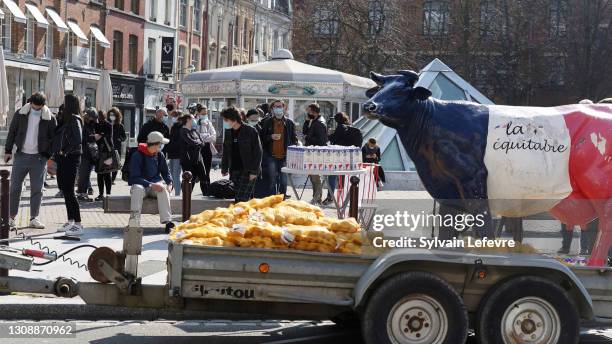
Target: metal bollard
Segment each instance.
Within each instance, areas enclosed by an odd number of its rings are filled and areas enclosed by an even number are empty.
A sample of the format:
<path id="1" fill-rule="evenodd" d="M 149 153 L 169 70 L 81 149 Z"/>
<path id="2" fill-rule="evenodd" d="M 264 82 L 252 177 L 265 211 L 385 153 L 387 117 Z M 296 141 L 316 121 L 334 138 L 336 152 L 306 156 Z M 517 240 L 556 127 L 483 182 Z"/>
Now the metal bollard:
<path id="1" fill-rule="evenodd" d="M 359 185 L 360 179 L 356 176 L 351 176 L 350 181 L 351 185 L 349 189 L 349 217 L 352 217 L 359 221 L 358 213 L 359 201 Z"/>
<path id="2" fill-rule="evenodd" d="M 191 172 L 187 171 L 182 174 L 182 220 L 183 222 L 188 221 L 191 215 L 191 200 L 192 186 L 191 184 L 192 176 Z"/>
<path id="3" fill-rule="evenodd" d="M 9 204 L 10 182 L 9 178 L 10 172 L 7 170 L 0 170 L 0 239 L 8 239 L 10 230 L 9 223 Z M 8 269 L 0 269 L 0 277 L 8 277 Z M 8 245 L 7 241 L 4 245 Z"/>

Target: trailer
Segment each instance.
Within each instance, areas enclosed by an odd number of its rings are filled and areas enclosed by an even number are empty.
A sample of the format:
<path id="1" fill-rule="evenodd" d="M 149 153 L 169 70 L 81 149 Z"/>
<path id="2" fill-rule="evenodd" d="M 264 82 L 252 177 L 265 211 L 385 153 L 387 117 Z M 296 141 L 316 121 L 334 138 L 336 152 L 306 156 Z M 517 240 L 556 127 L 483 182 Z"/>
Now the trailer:
<path id="1" fill-rule="evenodd" d="M 366 343 L 464 343 L 469 329 L 473 329 L 481 343 L 578 343 L 580 322 L 593 320 L 604 321 L 612 317 L 612 268 L 569 267 L 552 258 L 539 255 L 507 254 L 478 254 L 452 250 L 394 249 L 375 255 L 349 255 L 249 248 L 197 246 L 168 242 L 167 283 L 163 285 L 142 284 L 135 269 L 141 245 L 142 228 L 126 228 L 124 235 L 124 250 L 117 252 L 105 247 L 96 249 L 89 258 L 90 273 L 97 282 L 81 282 L 62 277 L 51 280 L 16 277 L 0 277 L 0 291 L 13 291 L 56 295 L 60 297 L 81 297 L 88 305 L 98 305 L 194 311 L 229 318 L 312 320 L 329 319 L 343 326 L 360 326 Z M 4 247 L 0 252 L 0 267 L 28 271 L 34 258 L 24 256 L 15 249 Z"/>

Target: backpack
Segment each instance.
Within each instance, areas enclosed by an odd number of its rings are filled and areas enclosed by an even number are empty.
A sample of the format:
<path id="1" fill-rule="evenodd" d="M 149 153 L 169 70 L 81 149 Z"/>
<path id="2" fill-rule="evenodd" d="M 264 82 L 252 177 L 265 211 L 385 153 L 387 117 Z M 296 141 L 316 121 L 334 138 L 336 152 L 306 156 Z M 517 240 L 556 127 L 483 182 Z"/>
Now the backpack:
<path id="1" fill-rule="evenodd" d="M 221 179 L 210 184 L 209 189 L 210 196 L 217 198 L 224 199 L 231 199 L 235 198 L 235 193 L 234 186 L 232 181 L 227 179 Z"/>

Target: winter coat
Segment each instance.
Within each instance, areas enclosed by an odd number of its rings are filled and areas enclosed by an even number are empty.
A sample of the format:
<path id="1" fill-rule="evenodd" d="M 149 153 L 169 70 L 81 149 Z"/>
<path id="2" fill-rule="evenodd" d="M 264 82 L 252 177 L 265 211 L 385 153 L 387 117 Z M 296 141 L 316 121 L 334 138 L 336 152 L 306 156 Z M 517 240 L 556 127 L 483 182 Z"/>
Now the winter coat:
<path id="1" fill-rule="evenodd" d="M 15 113 L 11 122 L 5 144 L 5 154 L 12 154 L 13 146 L 17 146 L 17 152 L 20 152 L 23 146 L 25 140 L 28 127 L 28 121 L 30 113 L 31 105 L 28 103 Z M 47 106 L 43 106 L 38 131 L 38 148 L 39 152 L 43 157 L 48 158 L 52 155 L 52 144 L 57 126 L 57 121 L 55 117 Z"/>

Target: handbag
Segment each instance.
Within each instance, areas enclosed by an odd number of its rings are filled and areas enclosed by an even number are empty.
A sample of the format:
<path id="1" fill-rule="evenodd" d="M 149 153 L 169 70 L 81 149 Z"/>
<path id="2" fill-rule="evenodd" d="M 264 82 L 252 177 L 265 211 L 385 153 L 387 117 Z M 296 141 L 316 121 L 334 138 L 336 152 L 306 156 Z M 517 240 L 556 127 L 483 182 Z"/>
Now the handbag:
<path id="1" fill-rule="evenodd" d="M 120 158 L 118 151 L 111 148 L 106 138 L 103 138 L 107 151 L 100 153 L 98 161 L 96 165 L 96 173 L 101 174 L 106 174 L 118 171 L 122 168 Z"/>
<path id="2" fill-rule="evenodd" d="M 89 142 L 88 144 L 87 142 L 87 149 L 91 158 L 92 161 L 97 161 L 99 158 L 99 149 L 97 143 L 93 142 Z"/>

